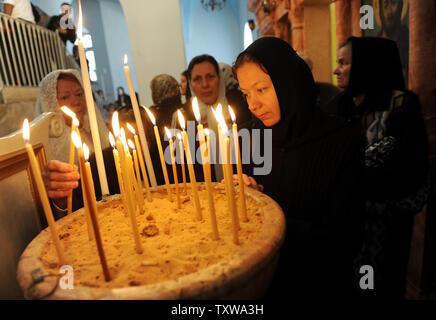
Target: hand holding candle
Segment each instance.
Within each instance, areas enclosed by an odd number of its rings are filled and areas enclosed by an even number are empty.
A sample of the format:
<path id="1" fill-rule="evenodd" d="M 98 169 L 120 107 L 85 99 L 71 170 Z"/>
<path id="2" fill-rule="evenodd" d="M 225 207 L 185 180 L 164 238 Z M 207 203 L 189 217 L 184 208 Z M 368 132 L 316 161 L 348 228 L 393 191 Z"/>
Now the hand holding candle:
<path id="1" fill-rule="evenodd" d="M 23 130 L 23 139 L 25 144 L 25 148 L 29 158 L 29 163 L 33 174 L 40 199 L 42 203 L 45 215 L 51 234 L 53 242 L 54 242 L 60 265 L 63 265 L 67 263 L 66 258 L 65 260 L 64 250 L 58 235 L 57 232 L 53 215 L 46 191 L 41 174 L 40 167 L 34 153 L 32 145 L 29 143 L 30 137 L 30 132 L 29 123 L 26 118 L 24 121 L 22 132 Z"/>

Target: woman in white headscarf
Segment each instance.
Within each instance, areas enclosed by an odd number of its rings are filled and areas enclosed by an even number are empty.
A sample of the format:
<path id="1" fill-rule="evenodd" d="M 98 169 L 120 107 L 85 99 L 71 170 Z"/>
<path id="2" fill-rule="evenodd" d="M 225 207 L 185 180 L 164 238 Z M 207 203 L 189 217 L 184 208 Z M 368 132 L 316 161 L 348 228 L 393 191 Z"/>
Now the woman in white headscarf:
<path id="1" fill-rule="evenodd" d="M 202 124 L 214 132 L 217 138 L 217 123 L 212 111 L 211 107 L 215 109 L 219 103 L 223 107 L 223 111 L 229 125 L 231 121 L 227 106 L 230 104 L 236 114 L 238 127 L 243 127 L 243 124 L 252 119 L 246 103 L 241 93 L 237 87 L 226 90 L 226 85 L 229 81 L 230 77 L 229 69 L 223 63 L 221 68 L 216 60 L 211 55 L 201 55 L 193 58 L 188 67 L 189 83 L 193 97 L 197 97 L 200 111 Z M 215 168 L 215 181 L 221 181 L 223 177 L 221 166 L 217 165 L 213 167 Z M 211 157 L 215 159 L 215 163 L 219 163 L 216 154 L 212 148 Z M 191 108 L 191 104 L 187 104 L 187 108 Z"/>
<path id="2" fill-rule="evenodd" d="M 71 118 L 61 111 L 60 107 L 66 106 L 75 113 L 80 123 L 79 128 L 81 136 L 82 142 L 88 145 L 90 152 L 90 160 L 95 182 L 98 178 L 94 154 L 94 147 L 90 127 L 82 81 L 78 70 L 67 69 L 69 70 L 58 70 L 50 73 L 42 80 L 39 86 L 39 95 L 36 103 L 35 112 L 35 116 L 45 112 L 53 112 L 62 114 L 63 118 L 63 132 L 59 137 L 49 138 L 54 159 L 48 163 L 43 172 L 43 176 L 48 195 L 54 202 L 58 210 L 62 210 L 66 208 L 66 197 L 75 189 L 73 200 L 73 210 L 77 209 L 83 206 L 82 196 L 78 181 L 80 178 L 77 168 L 77 155 L 75 161 L 76 166 L 72 167 L 68 164 L 69 160 L 71 133 Z M 108 180 L 111 193 L 118 193 L 118 185 L 115 185 L 117 180 L 112 156 L 110 144 L 108 139 L 109 131 L 98 109 L 96 107 L 96 116 Z M 101 195 L 99 183 L 95 184 L 97 198 Z"/>

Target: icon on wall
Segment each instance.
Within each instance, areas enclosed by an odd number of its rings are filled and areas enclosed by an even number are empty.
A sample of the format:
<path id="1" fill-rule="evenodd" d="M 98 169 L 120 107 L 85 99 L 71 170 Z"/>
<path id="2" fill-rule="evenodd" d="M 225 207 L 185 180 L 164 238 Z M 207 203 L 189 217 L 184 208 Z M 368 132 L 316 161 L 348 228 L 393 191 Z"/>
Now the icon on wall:
<path id="1" fill-rule="evenodd" d="M 363 36 L 381 37 L 388 38 L 396 42 L 399 50 L 403 67 L 403 71 L 406 84 L 408 81 L 409 43 L 409 0 L 362 0 L 362 5 L 369 5 L 373 7 L 375 21 L 373 29 L 362 30 Z"/>

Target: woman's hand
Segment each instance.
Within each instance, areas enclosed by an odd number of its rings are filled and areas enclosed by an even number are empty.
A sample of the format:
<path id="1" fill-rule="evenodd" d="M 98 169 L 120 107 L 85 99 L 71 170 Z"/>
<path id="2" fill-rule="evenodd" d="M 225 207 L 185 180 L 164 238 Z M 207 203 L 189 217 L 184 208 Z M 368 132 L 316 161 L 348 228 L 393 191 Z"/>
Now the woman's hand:
<path id="1" fill-rule="evenodd" d="M 77 188 L 79 185 L 78 181 L 80 177 L 77 166 L 71 166 L 70 164 L 62 162 L 55 160 L 51 160 L 46 166 L 42 174 L 43 179 L 47 194 L 49 198 L 55 200 L 56 204 L 64 209 L 66 206 L 66 198 L 71 194 L 73 189 Z"/>
<path id="2" fill-rule="evenodd" d="M 244 174 L 243 175 L 243 179 L 245 186 L 250 187 L 258 191 L 263 192 L 264 188 L 263 185 L 257 184 L 257 183 L 253 177 L 250 177 Z M 236 184 L 234 183 L 238 184 L 239 182 L 239 180 L 238 175 L 233 175 L 233 183 Z M 224 180 L 222 180 L 222 183 L 224 183 Z"/>

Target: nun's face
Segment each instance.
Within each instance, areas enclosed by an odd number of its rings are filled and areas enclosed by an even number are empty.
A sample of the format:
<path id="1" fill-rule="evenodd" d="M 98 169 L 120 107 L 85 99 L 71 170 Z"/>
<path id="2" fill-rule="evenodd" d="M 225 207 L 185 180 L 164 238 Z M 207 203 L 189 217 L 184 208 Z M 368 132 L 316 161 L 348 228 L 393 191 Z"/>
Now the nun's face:
<path id="1" fill-rule="evenodd" d="M 281 118 L 280 107 L 276 92 L 270 76 L 262 70 L 260 66 L 255 63 L 247 62 L 237 69 L 237 76 L 241 90 L 245 97 L 246 97 L 249 108 L 253 115 L 260 119 L 267 128 L 273 126 L 279 122 Z"/>
<path id="2" fill-rule="evenodd" d="M 187 89 L 187 85 L 188 85 L 186 77 L 183 75 L 181 75 L 181 80 L 179 84 L 181 91 L 181 93 L 182 95 L 186 95 Z"/>
<path id="3" fill-rule="evenodd" d="M 213 64 L 207 61 L 196 64 L 191 71 L 191 85 L 195 95 L 199 100 L 208 105 L 212 105 L 216 103 L 219 95 L 219 77 Z"/>
<path id="4" fill-rule="evenodd" d="M 80 123 L 80 127 L 83 124 L 84 116 L 87 112 L 85 95 L 84 96 L 84 91 L 81 85 L 75 81 L 67 79 L 60 79 L 57 83 L 57 98 L 59 107 L 66 106 L 75 113 Z M 64 114 L 65 119 L 67 124 L 71 127 L 71 118 Z"/>
<path id="5" fill-rule="evenodd" d="M 344 89 L 348 86 L 350 75 L 351 66 L 352 58 L 351 45 L 347 45 L 345 46 L 340 48 L 337 53 L 337 67 L 334 71 L 334 73 L 337 77 L 338 85 L 339 88 Z"/>

